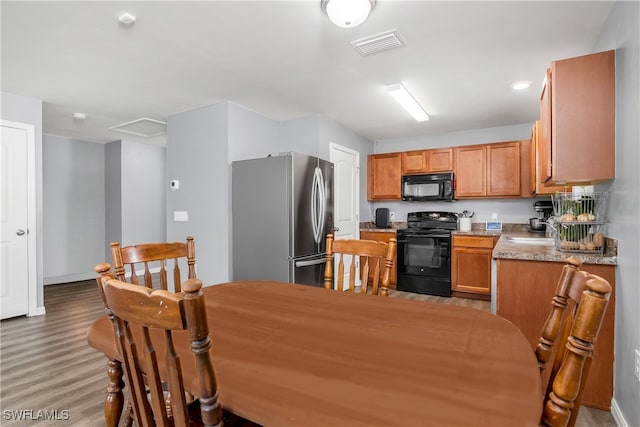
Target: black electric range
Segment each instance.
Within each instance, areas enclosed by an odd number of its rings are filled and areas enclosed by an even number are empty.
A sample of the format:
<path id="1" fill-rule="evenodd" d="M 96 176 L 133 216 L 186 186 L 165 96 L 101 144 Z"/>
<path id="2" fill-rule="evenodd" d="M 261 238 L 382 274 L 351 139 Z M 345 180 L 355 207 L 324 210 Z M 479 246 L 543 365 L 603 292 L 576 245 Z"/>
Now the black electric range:
<path id="1" fill-rule="evenodd" d="M 448 297 L 451 297 L 451 231 L 457 228 L 457 215 L 452 212 L 430 211 L 408 213 L 407 224 L 408 228 L 397 230 L 397 290 Z"/>

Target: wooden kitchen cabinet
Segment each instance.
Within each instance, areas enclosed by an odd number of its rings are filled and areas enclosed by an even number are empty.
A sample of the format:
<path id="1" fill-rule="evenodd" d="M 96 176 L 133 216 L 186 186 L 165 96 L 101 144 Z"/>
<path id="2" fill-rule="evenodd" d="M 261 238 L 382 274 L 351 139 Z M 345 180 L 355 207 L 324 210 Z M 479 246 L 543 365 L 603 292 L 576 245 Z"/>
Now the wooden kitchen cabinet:
<path id="1" fill-rule="evenodd" d="M 384 242 L 388 242 L 390 238 L 396 238 L 396 232 L 364 231 L 360 231 L 360 240 L 371 240 Z M 396 258 L 394 261 L 390 275 L 390 283 L 389 287 L 395 290 L 397 281 L 396 277 L 397 275 Z M 373 274 L 374 273 L 370 272 L 369 277 L 370 283 L 373 279 Z M 360 265 L 363 265 L 363 261 L 361 261 Z"/>
<path id="2" fill-rule="evenodd" d="M 401 200 L 401 153 L 387 153 L 381 154 L 369 155 L 367 164 L 368 168 L 367 175 L 367 190 L 368 200 Z"/>
<path id="3" fill-rule="evenodd" d="M 402 152 L 402 175 L 421 174 L 431 173 L 448 172 L 453 170 L 453 148 L 443 148 L 441 149 L 433 149 L 412 151 Z"/>
<path id="4" fill-rule="evenodd" d="M 541 134 L 542 122 L 539 120 L 534 123 L 532 130 L 532 135 L 530 143 L 530 151 L 529 190 L 529 195 L 546 195 L 553 194 L 557 192 L 562 192 L 571 191 L 572 187 L 565 185 L 554 185 L 549 181 L 545 182 L 550 173 L 546 170 L 548 162 L 545 155 L 548 149 L 544 148 Z"/>
<path id="5" fill-rule="evenodd" d="M 544 171 L 543 180 L 554 184 L 577 183 L 592 183 L 615 178 L 615 51 L 602 52 L 553 62 L 547 74 L 541 97 L 540 159 Z"/>
<path id="6" fill-rule="evenodd" d="M 475 197 L 486 196 L 486 145 L 477 145 L 473 146 L 454 147 L 456 188 L 455 192 L 456 198 L 467 197 Z"/>
<path id="7" fill-rule="evenodd" d="M 444 148 L 440 149 L 434 149 L 428 150 L 428 172 L 431 173 L 446 172 L 453 171 L 454 167 L 453 152 L 453 148 Z"/>
<path id="8" fill-rule="evenodd" d="M 500 143 L 455 147 L 454 152 L 455 160 L 456 198 L 479 197 L 498 197 L 521 196 L 521 148 L 519 140 Z"/>
<path id="9" fill-rule="evenodd" d="M 452 235 L 452 254 L 451 263 L 452 275 L 451 280 L 454 296 L 461 296 L 474 297 L 489 300 L 491 293 L 491 265 L 493 248 L 497 240 L 497 236 Z"/>
<path id="10" fill-rule="evenodd" d="M 521 180 L 520 155 L 520 144 L 518 141 L 487 145 L 487 196 L 519 196 L 521 192 L 520 184 Z"/>
<path id="11" fill-rule="evenodd" d="M 419 150 L 415 151 L 409 151 L 401 153 L 402 175 L 418 174 L 427 173 L 428 171 L 428 150 Z"/>
<path id="12" fill-rule="evenodd" d="M 541 335 L 543 326 L 551 310 L 551 302 L 554 295 L 557 282 L 564 264 L 557 262 L 529 261 L 505 259 L 497 259 L 497 283 L 496 306 L 497 314 L 514 323 L 530 342 L 533 352 Z M 594 347 L 593 359 L 581 404 L 604 410 L 610 410 L 613 391 L 613 357 L 615 301 L 615 266 L 589 264 L 582 267 L 585 271 L 602 277 L 610 283 L 613 289 L 597 341 Z"/>

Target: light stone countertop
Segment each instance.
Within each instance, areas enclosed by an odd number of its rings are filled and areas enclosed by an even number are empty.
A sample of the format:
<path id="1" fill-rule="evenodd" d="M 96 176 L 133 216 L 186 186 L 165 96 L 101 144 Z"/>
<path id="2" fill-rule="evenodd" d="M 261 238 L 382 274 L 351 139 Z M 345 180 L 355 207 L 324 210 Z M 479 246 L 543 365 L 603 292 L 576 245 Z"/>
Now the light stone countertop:
<path id="1" fill-rule="evenodd" d="M 502 233 L 500 238 L 494 247 L 493 254 L 493 259 L 508 259 L 557 262 L 564 262 L 570 255 L 580 260 L 585 264 L 617 265 L 617 257 L 615 254 L 615 250 L 607 249 L 603 255 L 574 252 L 568 252 L 557 250 L 554 245 L 538 245 L 522 243 L 513 243 L 508 240 L 509 237 L 517 237 L 544 238 L 544 234 L 516 231 Z M 608 240 L 608 244 L 614 243 Z"/>
<path id="2" fill-rule="evenodd" d="M 555 249 L 555 245 L 538 245 L 508 242 L 508 237 L 545 238 L 545 234 L 528 232 L 526 224 L 503 224 L 503 231 L 486 231 L 483 223 L 473 223 L 471 232 L 465 232 L 457 230 L 452 231 L 452 235 L 491 236 L 501 236 L 493 249 L 493 259 L 507 259 L 554 262 L 563 262 L 570 256 L 574 256 L 586 264 L 617 265 L 617 242 L 612 239 L 606 238 L 606 249 L 604 255 L 573 252 L 566 252 Z M 394 232 L 407 226 L 406 222 L 392 222 L 389 228 L 376 228 L 375 223 L 360 223 L 360 231 L 375 232 Z"/>

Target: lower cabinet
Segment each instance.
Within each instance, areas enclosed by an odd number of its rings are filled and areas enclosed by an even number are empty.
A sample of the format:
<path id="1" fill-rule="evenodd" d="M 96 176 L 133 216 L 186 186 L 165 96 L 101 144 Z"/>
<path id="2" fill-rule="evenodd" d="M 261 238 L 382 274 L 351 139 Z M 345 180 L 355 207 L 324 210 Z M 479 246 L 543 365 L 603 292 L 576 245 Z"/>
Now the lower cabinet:
<path id="1" fill-rule="evenodd" d="M 496 313 L 510 321 L 519 328 L 535 350 L 545 322 L 551 310 L 551 305 L 557 282 L 564 264 L 555 262 L 497 259 L 497 280 Z M 589 264 L 582 267 L 585 271 L 602 277 L 610 283 L 613 289 L 601 328 L 594 349 L 592 362 L 581 403 L 587 406 L 610 411 L 613 392 L 614 330 L 615 298 L 615 266 Z"/>
<path id="2" fill-rule="evenodd" d="M 454 296 L 466 296 L 468 297 L 489 300 L 491 293 L 491 264 L 493 248 L 497 240 L 497 236 L 452 235 L 452 259 L 451 263 L 452 273 L 451 283 Z"/>
<path id="3" fill-rule="evenodd" d="M 360 231 L 360 240 L 372 240 L 377 241 L 388 242 L 390 238 L 396 238 L 396 233 L 392 231 L 388 232 L 370 231 Z M 389 288 L 395 289 L 397 284 L 396 275 L 397 270 L 396 265 L 396 261 L 394 258 L 394 262 L 390 274 L 390 283 Z M 373 277 L 373 273 L 370 273 L 369 281 L 372 281 Z M 361 263 L 362 266 L 362 260 Z"/>

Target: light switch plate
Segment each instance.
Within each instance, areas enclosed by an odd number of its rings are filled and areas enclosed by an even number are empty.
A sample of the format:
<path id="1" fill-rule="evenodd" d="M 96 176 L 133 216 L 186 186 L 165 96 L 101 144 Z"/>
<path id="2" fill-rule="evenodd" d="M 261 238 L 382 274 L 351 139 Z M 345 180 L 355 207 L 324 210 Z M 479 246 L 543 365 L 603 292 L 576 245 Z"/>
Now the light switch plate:
<path id="1" fill-rule="evenodd" d="M 173 217 L 174 221 L 179 222 L 184 222 L 189 220 L 187 211 L 174 211 L 173 213 Z"/>

